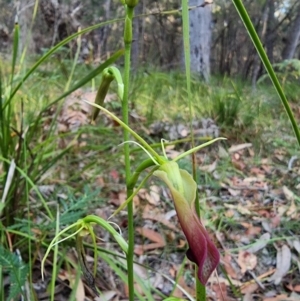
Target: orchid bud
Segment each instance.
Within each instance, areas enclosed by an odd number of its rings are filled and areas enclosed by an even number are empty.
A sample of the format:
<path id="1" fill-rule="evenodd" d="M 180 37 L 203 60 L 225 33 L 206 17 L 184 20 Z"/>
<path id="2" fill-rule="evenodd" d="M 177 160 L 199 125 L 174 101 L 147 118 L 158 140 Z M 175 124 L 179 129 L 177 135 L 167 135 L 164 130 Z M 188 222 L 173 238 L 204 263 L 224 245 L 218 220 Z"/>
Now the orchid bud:
<path id="1" fill-rule="evenodd" d="M 132 20 L 127 16 L 126 15 L 125 21 L 124 36 L 124 40 L 125 44 L 130 44 L 132 41 Z"/>

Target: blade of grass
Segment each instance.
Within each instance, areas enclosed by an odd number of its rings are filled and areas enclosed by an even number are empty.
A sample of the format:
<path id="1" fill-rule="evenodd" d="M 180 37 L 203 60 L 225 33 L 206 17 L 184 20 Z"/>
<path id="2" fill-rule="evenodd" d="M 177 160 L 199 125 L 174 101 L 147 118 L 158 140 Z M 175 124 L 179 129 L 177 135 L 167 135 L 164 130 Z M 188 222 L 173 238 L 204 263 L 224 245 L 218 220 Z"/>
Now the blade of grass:
<path id="1" fill-rule="evenodd" d="M 102 64 L 96 68 L 83 78 L 71 88 L 57 98 L 47 106 L 46 106 L 42 112 L 46 111 L 49 108 L 60 100 L 67 96 L 90 81 L 93 78 L 102 72 L 103 72 L 104 69 L 108 67 L 112 64 L 124 54 L 124 50 L 122 49 L 116 52 L 108 59 Z"/>
<path id="2" fill-rule="evenodd" d="M 94 25 L 86 28 L 69 36 L 65 39 L 52 48 L 35 63 L 31 68 L 25 75 L 12 92 L 4 105 L 4 108 L 8 105 L 14 96 L 23 84 L 36 69 L 47 59 L 53 54 L 60 48 L 71 41 L 72 40 L 80 35 L 84 34 L 88 32 L 106 25 L 124 20 L 124 18 L 119 18 L 121 19 L 117 19 L 111 20 Z"/>
<path id="3" fill-rule="evenodd" d="M 285 95 L 277 77 L 261 42 L 259 37 L 249 16 L 246 9 L 241 0 L 232 0 L 233 3 L 240 17 L 243 22 L 246 29 L 253 43 L 270 78 L 276 90 L 285 109 L 292 126 L 294 133 L 300 147 L 300 132 L 292 111 Z"/>
<path id="4" fill-rule="evenodd" d="M 54 219 L 53 215 L 48 206 L 45 200 L 37 187 L 34 183 L 22 169 L 17 166 L 16 165 L 16 170 L 21 174 L 30 185 L 32 188 L 37 194 L 37 195 L 40 199 L 47 213 L 48 217 L 52 220 Z M 7 163 L 8 164 L 10 164 L 10 160 L 7 159 L 0 156 L 0 161 L 3 161 Z"/>

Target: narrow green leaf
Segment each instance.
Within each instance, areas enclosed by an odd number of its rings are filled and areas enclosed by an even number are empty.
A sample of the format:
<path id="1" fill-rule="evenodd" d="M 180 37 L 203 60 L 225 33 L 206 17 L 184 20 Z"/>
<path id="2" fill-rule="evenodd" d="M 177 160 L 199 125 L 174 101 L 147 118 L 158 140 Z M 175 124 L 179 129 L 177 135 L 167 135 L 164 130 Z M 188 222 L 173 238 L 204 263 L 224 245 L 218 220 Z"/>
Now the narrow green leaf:
<path id="1" fill-rule="evenodd" d="M 65 45 L 75 38 L 88 32 L 104 26 L 113 23 L 118 22 L 124 20 L 124 18 L 118 18 L 120 19 L 111 20 L 94 25 L 86 28 L 69 36 L 49 50 L 46 54 L 39 59 L 25 75 L 19 83 L 12 92 L 9 97 L 4 106 L 4 107 L 9 104 L 11 100 L 23 84 L 36 69 L 47 59 L 59 49 L 63 46 Z"/>
<path id="2" fill-rule="evenodd" d="M 246 9 L 241 0 L 232 0 L 239 15 L 244 24 L 245 27 L 261 59 L 262 63 L 263 63 L 268 74 L 276 90 L 287 113 L 289 119 L 292 125 L 293 130 L 300 147 L 300 132 L 292 111 L 278 79 L 270 62 L 262 44 L 253 24 L 248 14 Z"/>
<path id="3" fill-rule="evenodd" d="M 113 54 L 113 55 L 102 64 L 92 71 L 71 88 L 67 91 L 61 95 L 46 107 L 44 109 L 42 112 L 46 111 L 47 109 L 59 101 L 73 92 L 87 83 L 92 79 L 102 72 L 106 68 L 112 64 L 124 54 L 124 50 L 122 49 Z"/>

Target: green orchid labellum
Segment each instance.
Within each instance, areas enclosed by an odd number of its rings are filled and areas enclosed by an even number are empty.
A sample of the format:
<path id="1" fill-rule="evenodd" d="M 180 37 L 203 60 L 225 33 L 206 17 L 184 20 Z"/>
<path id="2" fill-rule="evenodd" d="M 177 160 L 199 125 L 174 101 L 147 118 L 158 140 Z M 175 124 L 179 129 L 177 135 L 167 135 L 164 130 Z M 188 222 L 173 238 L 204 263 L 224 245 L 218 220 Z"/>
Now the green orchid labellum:
<path id="1" fill-rule="evenodd" d="M 172 161 L 159 166 L 161 167 L 152 173 L 166 183 L 171 192 L 180 224 L 189 244 L 189 248 L 187 254 L 188 259 L 197 264 L 198 268 L 198 275 L 200 282 L 204 285 L 206 284 L 208 279 L 218 264 L 220 259 L 219 253 L 216 247 L 209 237 L 207 232 L 197 214 L 195 208 L 195 204 L 197 185 L 190 174 L 186 171 L 179 168 L 177 163 Z"/>

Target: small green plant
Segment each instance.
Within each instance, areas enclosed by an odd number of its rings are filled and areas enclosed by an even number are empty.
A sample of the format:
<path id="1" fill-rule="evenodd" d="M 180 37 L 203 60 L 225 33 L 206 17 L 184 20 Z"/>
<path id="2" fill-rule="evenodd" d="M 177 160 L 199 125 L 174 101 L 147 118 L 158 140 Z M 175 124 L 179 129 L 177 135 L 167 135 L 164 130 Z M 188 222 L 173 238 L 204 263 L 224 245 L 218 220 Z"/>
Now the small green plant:
<path id="1" fill-rule="evenodd" d="M 0 271 L 4 274 L 8 274 L 10 285 L 9 289 L 3 285 L 1 291 L 0 296 L 1 300 L 7 299 L 5 300 L 13 300 L 19 296 L 19 295 L 24 293 L 24 286 L 27 279 L 27 276 L 29 272 L 29 266 L 23 262 L 21 257 L 19 251 L 17 250 L 16 254 L 11 252 L 0 245 Z M 6 291 L 7 295 L 4 297 Z"/>
<path id="2" fill-rule="evenodd" d="M 0 257 L 10 259 L 10 266 L 14 272 L 20 267 L 20 274 L 11 274 L 10 296 L 15 296 L 23 293 L 21 289 L 28 272 L 28 268 L 24 269 L 17 265 L 13 268 L 15 261 L 13 257 L 8 257 L 8 247 L 13 248 L 20 238 L 21 233 L 10 235 L 10 228 L 15 225 L 17 220 L 24 219 L 24 209 L 28 213 L 27 220 L 29 226 L 31 218 L 30 201 L 30 193 L 34 190 L 41 205 L 41 210 L 45 212 L 50 220 L 54 220 L 54 215 L 37 186 L 42 177 L 70 150 L 72 144 L 61 150 L 57 150 L 56 143 L 54 143 L 57 139 L 55 130 L 57 114 L 53 118 L 50 128 L 45 134 L 43 127 L 43 115 L 52 106 L 80 87 L 84 85 L 123 55 L 123 50 L 118 51 L 107 60 L 71 86 L 73 71 L 71 71 L 65 91 L 56 98 L 48 103 L 43 103 L 39 110 L 33 110 L 34 100 L 25 98 L 22 89 L 29 78 L 33 76 L 37 69 L 41 65 L 53 54 L 73 39 L 93 29 L 103 26 L 106 22 L 86 29 L 72 35 L 50 49 L 27 70 L 23 64 L 24 58 L 18 59 L 19 31 L 19 25 L 15 24 L 11 67 L 9 72 L 0 69 L 0 175 L 0 188 L 1 192 L 0 213 L 1 242 Z M 28 252 L 31 253 L 30 228 L 27 233 Z M 0 286 L 3 287 L 3 267 L 0 271 Z M 32 254 L 28 254 L 30 259 Z M 76 59 L 73 64 L 76 65 Z M 5 271 L 7 265 L 4 265 Z"/>

